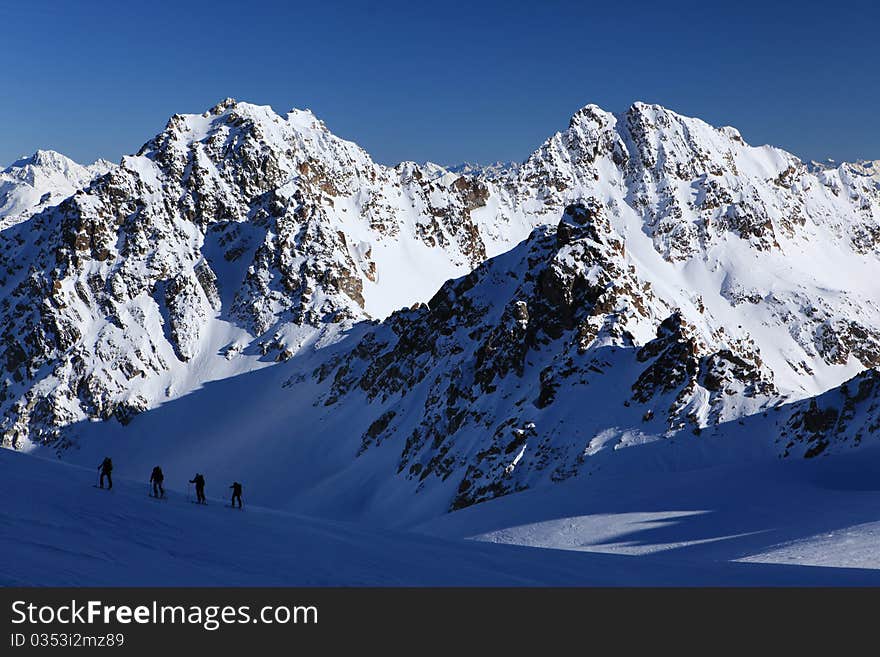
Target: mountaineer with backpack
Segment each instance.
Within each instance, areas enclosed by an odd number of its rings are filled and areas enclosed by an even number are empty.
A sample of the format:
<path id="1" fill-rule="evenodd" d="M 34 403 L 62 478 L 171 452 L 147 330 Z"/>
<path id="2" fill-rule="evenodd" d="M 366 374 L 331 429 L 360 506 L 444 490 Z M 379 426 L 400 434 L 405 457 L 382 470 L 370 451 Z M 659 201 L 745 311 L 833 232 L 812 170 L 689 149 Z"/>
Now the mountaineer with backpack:
<path id="1" fill-rule="evenodd" d="M 205 480 L 202 474 L 197 473 L 193 479 L 188 482 L 195 484 L 195 488 L 197 497 L 197 503 L 206 504 L 206 500 L 204 492 Z"/>
<path id="2" fill-rule="evenodd" d="M 163 486 L 164 475 L 160 467 L 158 465 L 153 468 L 150 479 L 150 483 L 152 484 L 152 496 L 159 498 L 159 497 L 164 498 L 165 494 Z"/>
<path id="3" fill-rule="evenodd" d="M 108 483 L 108 489 L 112 489 L 112 477 L 111 475 L 113 467 L 112 461 L 110 457 L 105 457 L 101 464 L 97 467 L 100 471 L 99 488 L 104 488 L 104 479 L 106 475 Z"/>
<path id="4" fill-rule="evenodd" d="M 242 484 L 238 482 L 234 482 L 229 488 L 233 490 L 232 495 L 230 507 L 235 507 L 236 498 L 238 501 L 238 506 L 241 510 L 242 506 L 242 502 L 241 498 L 242 490 Z"/>

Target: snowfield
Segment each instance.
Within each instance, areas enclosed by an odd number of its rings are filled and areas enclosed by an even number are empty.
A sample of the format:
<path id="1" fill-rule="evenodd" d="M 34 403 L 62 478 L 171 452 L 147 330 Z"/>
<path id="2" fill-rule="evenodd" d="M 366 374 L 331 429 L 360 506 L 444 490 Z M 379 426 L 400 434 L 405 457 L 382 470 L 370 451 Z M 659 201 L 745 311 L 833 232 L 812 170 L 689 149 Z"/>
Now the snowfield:
<path id="1" fill-rule="evenodd" d="M 640 486 L 567 484 L 545 491 L 519 494 L 465 509 L 420 529 L 435 536 L 316 519 L 251 505 L 245 488 L 245 511 L 224 507 L 227 481 L 207 479 L 208 506 L 187 503 L 185 489 L 169 481 L 167 501 L 148 498 L 147 471 L 142 482 L 116 476 L 112 492 L 94 488 L 96 471 L 0 449 L 0 476 L 7 491 L 28 491 L 0 509 L 0 584 L 7 586 L 237 586 L 554 585 L 649 586 L 690 585 L 880 585 L 880 559 L 875 548 L 880 492 L 871 469 L 880 463 L 880 455 L 872 454 L 867 467 L 862 461 L 835 456 L 813 467 L 778 465 L 651 478 Z M 477 533 L 478 542 L 460 538 Z"/>
<path id="2" fill-rule="evenodd" d="M 880 569 L 880 449 L 873 448 L 856 454 L 838 455 L 815 461 L 749 462 L 675 473 L 649 473 L 637 479 L 613 477 L 595 481 L 573 481 L 539 491 L 529 491 L 472 507 L 422 525 L 417 528 L 433 535 L 451 537 L 465 536 L 492 543 L 661 558 L 676 561 L 711 563 L 747 562 L 871 569 Z"/>

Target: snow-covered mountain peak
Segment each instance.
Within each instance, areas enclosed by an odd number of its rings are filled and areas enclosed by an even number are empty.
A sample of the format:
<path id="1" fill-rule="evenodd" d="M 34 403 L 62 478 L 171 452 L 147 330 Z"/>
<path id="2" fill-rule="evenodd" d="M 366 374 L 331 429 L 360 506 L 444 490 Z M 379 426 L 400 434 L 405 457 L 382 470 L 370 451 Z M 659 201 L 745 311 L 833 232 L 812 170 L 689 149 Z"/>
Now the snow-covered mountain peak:
<path id="1" fill-rule="evenodd" d="M 602 123 L 609 119 L 613 119 L 614 115 L 593 103 L 589 103 L 582 107 L 572 115 L 569 122 L 569 126 L 585 121 Z"/>
<path id="2" fill-rule="evenodd" d="M 78 190 L 90 184 L 92 180 L 114 169 L 115 165 L 105 160 L 99 160 L 89 166 L 84 166 L 55 151 L 49 150 L 38 150 L 32 155 L 18 160 L 0 172 L 0 229 L 25 221 L 33 214 L 58 203 Z"/>
<path id="3" fill-rule="evenodd" d="M 849 164 L 850 169 L 856 173 L 870 177 L 880 185 L 880 160 L 859 160 Z"/>
<path id="4" fill-rule="evenodd" d="M 427 298 L 448 278 L 466 273 L 487 257 L 487 243 L 496 251 L 516 244 L 525 229 L 495 233 L 503 224 L 477 214 L 490 197 L 486 182 L 454 174 L 433 181 L 412 166 L 408 172 L 378 165 L 358 145 L 334 136 L 310 111 L 277 114 L 269 107 L 227 100 L 203 114 L 173 115 L 164 130 L 118 167 L 57 207 L 42 213 L 5 243 L 0 258 L 11 267 L 2 284 L 9 312 L 2 317 L 9 367 L 17 373 L 6 385 L 6 399 L 17 406 L 16 420 L 6 419 L 6 436 L 32 435 L 28 425 L 46 424 L 27 408 L 27 399 L 44 394 L 33 385 L 42 365 L 51 363 L 52 381 L 65 381 L 61 386 L 46 382 L 57 417 L 116 416 L 125 419 L 165 398 L 184 393 L 206 378 L 220 378 L 276 360 L 289 359 L 317 336 L 337 333 L 356 321 L 382 316 Z M 23 300 L 52 288 L 57 301 L 47 306 L 27 304 Z M 20 348 L 21 336 L 34 336 L 28 347 Z M 39 281 L 27 277 L 31 267 Z"/>
<path id="5" fill-rule="evenodd" d="M 489 181 L 495 181 L 502 182 L 506 179 L 514 175 L 521 163 L 512 162 L 497 161 L 489 164 L 479 164 L 467 162 L 447 167 L 442 167 L 430 163 L 426 163 L 425 168 L 437 167 L 445 173 L 450 172 L 455 174 L 479 177 Z"/>
<path id="6" fill-rule="evenodd" d="M 7 170 L 15 168 L 38 167 L 45 171 L 49 171 L 53 170 L 62 173 L 71 171 L 80 167 L 77 163 L 58 152 L 51 150 L 37 150 L 35 153 L 28 157 L 21 158 L 12 164 Z"/>
<path id="7" fill-rule="evenodd" d="M 86 171 L 93 178 L 112 169 L 115 165 L 107 160 L 99 159 L 89 165 L 81 165 L 64 155 L 53 150 L 46 150 L 40 149 L 30 156 L 18 160 L 3 172 L 12 174 L 17 169 L 27 171 L 31 176 L 38 175 L 48 176 L 55 172 L 74 180 L 83 178 L 83 172 Z"/>

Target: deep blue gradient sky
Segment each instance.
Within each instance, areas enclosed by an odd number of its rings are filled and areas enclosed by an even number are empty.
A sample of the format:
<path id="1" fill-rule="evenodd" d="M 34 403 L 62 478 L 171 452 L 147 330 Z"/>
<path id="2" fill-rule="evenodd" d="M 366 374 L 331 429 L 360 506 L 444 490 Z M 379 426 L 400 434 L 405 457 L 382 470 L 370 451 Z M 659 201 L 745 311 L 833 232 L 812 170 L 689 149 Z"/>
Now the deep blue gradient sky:
<path id="1" fill-rule="evenodd" d="M 201 112 L 227 96 L 271 106 L 282 113 L 292 107 L 311 108 L 333 132 L 363 145 L 378 161 L 429 160 L 449 164 L 465 161 L 522 160 L 552 132 L 566 127 L 569 116 L 588 102 L 619 113 L 636 100 L 660 103 L 682 113 L 738 127 L 748 142 L 780 145 L 805 158 L 880 159 L 880 47 L 877 39 L 880 10 L 868 2 L 726 2 L 590 2 L 532 1 L 341 2 L 203 1 L 0 0 L 0 165 L 41 148 L 54 148 L 82 162 L 102 157 L 117 161 L 161 130 L 171 113 Z"/>

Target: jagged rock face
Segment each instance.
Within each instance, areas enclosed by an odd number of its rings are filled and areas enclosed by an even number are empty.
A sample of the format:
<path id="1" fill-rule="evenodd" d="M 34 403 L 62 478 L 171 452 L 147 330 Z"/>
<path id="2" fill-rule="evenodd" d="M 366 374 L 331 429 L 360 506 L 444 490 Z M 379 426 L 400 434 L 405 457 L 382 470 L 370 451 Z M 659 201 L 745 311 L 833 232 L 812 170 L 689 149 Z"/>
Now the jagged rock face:
<path id="1" fill-rule="evenodd" d="M 808 239 L 816 226 L 846 238 L 849 246 L 860 254 L 877 250 L 879 200 L 877 181 L 866 166 L 844 164 L 837 169 L 811 169 L 789 153 L 769 147 L 751 148 L 734 128 L 715 129 L 698 120 L 683 117 L 658 106 L 636 103 L 624 114 L 617 117 L 590 104 L 574 115 L 567 130 L 552 137 L 521 166 L 507 175 L 507 188 L 519 203 L 545 214 L 558 213 L 567 202 L 592 195 L 609 195 L 628 205 L 642 218 L 642 229 L 651 237 L 658 252 L 667 260 L 678 261 L 707 257 L 709 249 L 732 235 L 748 243 L 750 248 L 765 251 L 782 248 L 781 240 Z"/>
<path id="2" fill-rule="evenodd" d="M 880 186 L 867 163 L 843 164 L 834 168 L 803 165 L 796 157 L 772 147 L 750 148 L 734 128 L 713 128 L 698 120 L 683 117 L 661 107 L 636 103 L 625 114 L 615 116 L 595 106 L 586 106 L 573 117 L 567 130 L 551 138 L 522 165 L 493 178 L 502 207 L 512 207 L 534 220 L 550 223 L 568 203 L 590 197 L 602 199 L 614 229 L 630 250 L 642 244 L 637 232 L 649 238 L 654 251 L 664 260 L 691 274 L 685 285 L 696 287 L 692 301 L 729 330 L 742 322 L 719 319 L 732 308 L 765 326 L 786 327 L 787 334 L 768 340 L 757 334 L 749 336 L 765 349 L 793 338 L 798 345 L 769 367 L 782 372 L 802 394 L 816 392 L 812 384 L 794 381 L 832 366 L 851 367 L 834 378 L 838 383 L 861 368 L 876 365 L 878 346 L 878 299 L 868 284 L 878 268 L 877 234 L 880 229 Z M 650 254 L 642 252 L 641 266 L 650 264 Z"/>
<path id="3" fill-rule="evenodd" d="M 559 481 L 587 468 L 584 452 L 607 422 L 629 423 L 662 434 L 689 427 L 695 430 L 739 416 L 744 400 L 757 410 L 778 397 L 772 373 L 763 363 L 754 344 L 715 333 L 698 338 L 700 331 L 654 294 L 628 261 L 622 242 L 613 235 L 602 203 L 593 198 L 567 208 L 557 228 L 537 229 L 525 243 L 507 255 L 486 262 L 467 277 L 449 282 L 426 305 L 396 314 L 363 338 L 355 348 L 315 371 L 317 382 L 332 381 L 324 405 L 369 404 L 377 416 L 362 435 L 360 454 L 379 447 L 398 451 L 397 475 L 418 483 L 417 491 L 455 479 L 451 510 L 531 486 L 543 480 Z M 655 326 L 657 337 L 638 348 L 636 337 Z M 589 404 L 592 417 L 584 421 L 584 403 Z"/>
<path id="4" fill-rule="evenodd" d="M 615 229 L 630 249 L 635 247 L 635 231 L 646 235 L 661 258 L 695 274 L 687 284 L 723 277 L 719 285 L 698 292 L 693 301 L 714 317 L 729 313 L 730 306 L 768 326 L 785 326 L 798 347 L 773 369 L 785 368 L 797 373 L 833 366 L 857 361 L 859 367 L 875 366 L 878 348 L 878 299 L 868 284 L 878 267 L 877 233 L 880 228 L 880 186 L 866 163 L 817 169 L 780 150 L 769 147 L 750 148 L 734 128 L 717 129 L 657 106 L 638 103 L 618 117 L 591 105 L 574 115 L 568 130 L 551 138 L 519 168 L 509 174 L 499 194 L 509 194 L 519 206 L 542 217 L 560 212 L 566 203 L 592 196 L 603 200 Z M 729 330 L 741 322 L 721 321 Z M 760 346 L 772 348 L 772 340 Z M 789 340 L 782 335 L 775 342 Z"/>
<path id="5" fill-rule="evenodd" d="M 746 340 L 731 341 L 721 349 L 713 348 L 702 341 L 696 328 L 689 325 L 677 311 L 664 320 L 658 328 L 657 337 L 639 350 L 636 357 L 641 362 L 651 362 L 632 386 L 634 401 L 648 403 L 657 396 L 670 395 L 674 399 L 665 413 L 670 430 L 685 428 L 688 424 L 699 429 L 708 424 L 717 424 L 739 416 L 740 409 L 731 406 L 729 399 L 766 401 L 778 395 L 771 372 L 764 364 L 753 342 Z M 717 344 L 720 337 L 716 335 L 713 340 Z"/>
<path id="6" fill-rule="evenodd" d="M 787 417 L 779 421 L 779 436 L 776 440 L 783 456 L 800 455 L 809 458 L 859 446 L 864 442 L 875 440 L 880 426 L 880 372 L 875 369 L 868 369 L 840 386 L 814 398 L 796 403 L 786 412 Z"/>
<path id="7" fill-rule="evenodd" d="M 3 295 L 0 310 L 0 359 L 5 364 L 0 391 L 5 445 L 60 441 L 63 426 L 85 418 L 131 417 L 165 398 L 186 392 L 175 385 L 191 362 L 215 359 L 221 349 L 233 370 L 232 355 L 259 360 L 286 360 L 296 353 L 308 333 L 351 324 L 396 303 L 406 304 L 420 287 L 405 279 L 400 300 L 379 298 L 378 283 L 384 276 L 409 278 L 423 253 L 431 255 L 438 270 L 422 273 L 422 286 L 445 274 L 467 271 L 486 258 L 486 247 L 472 212 L 485 206 L 489 193 L 485 182 L 452 174 L 431 179 L 409 164 L 392 169 L 375 164 L 358 146 L 335 137 L 309 112 L 294 111 L 283 117 L 266 108 L 227 100 L 200 116 L 175 115 L 161 134 L 62 203 L 4 231 L 0 252 Z M 400 268 L 394 259 L 397 249 L 408 251 L 412 260 Z"/>

